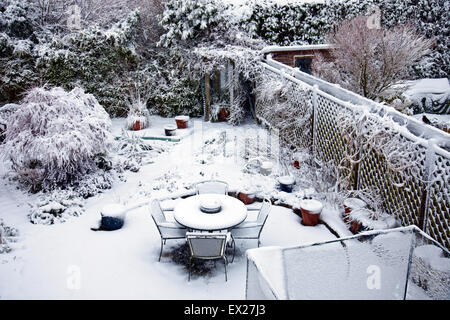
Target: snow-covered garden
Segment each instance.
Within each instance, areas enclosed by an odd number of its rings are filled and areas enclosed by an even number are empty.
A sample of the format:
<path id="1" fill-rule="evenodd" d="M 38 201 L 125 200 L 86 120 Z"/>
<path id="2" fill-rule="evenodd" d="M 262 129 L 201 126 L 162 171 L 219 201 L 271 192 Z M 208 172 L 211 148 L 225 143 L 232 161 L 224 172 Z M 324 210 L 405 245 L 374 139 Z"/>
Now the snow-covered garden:
<path id="1" fill-rule="evenodd" d="M 105 7 L 102 0 L 65 1 L 61 0 L 0 0 L 0 299 L 313 299 L 448 299 L 450 290 L 449 215 L 450 137 L 448 131 L 449 86 L 448 81 L 449 44 L 439 30 L 449 25 L 443 12 L 449 9 L 446 1 L 381 0 L 323 1 L 112 0 Z M 205 226 L 215 216 L 223 227 L 227 218 L 199 206 L 194 229 L 179 216 L 200 192 L 198 182 L 211 180 L 226 183 L 224 201 L 203 202 L 199 205 L 216 205 L 219 211 L 243 209 L 243 218 L 220 229 Z M 312 75 L 279 63 L 263 49 L 270 46 L 315 44 L 332 43 L 328 55 L 314 57 Z M 186 236 L 198 229 L 197 237 L 212 237 L 221 230 L 227 232 L 224 261 L 194 260 L 194 247 Z M 160 228 L 174 228 L 184 236 L 166 240 Z M 163 222 L 158 220 L 153 200 L 160 202 Z M 245 228 L 259 227 L 257 236 L 246 236 Z M 382 25 L 369 28 L 368 19 Z M 226 207 L 230 198 L 239 205 Z"/>

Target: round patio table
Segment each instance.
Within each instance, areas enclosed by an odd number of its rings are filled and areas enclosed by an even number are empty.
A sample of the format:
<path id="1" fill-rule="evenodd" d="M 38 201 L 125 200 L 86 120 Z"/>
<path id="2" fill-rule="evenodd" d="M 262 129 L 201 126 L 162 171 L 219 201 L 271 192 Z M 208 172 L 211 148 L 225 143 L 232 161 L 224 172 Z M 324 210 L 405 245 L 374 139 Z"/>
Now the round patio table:
<path id="1" fill-rule="evenodd" d="M 231 196 L 216 194 L 201 194 L 181 200 L 174 208 L 174 220 L 189 229 L 209 231 L 213 231 L 231 229 L 244 221 L 247 216 L 247 209 L 243 202 Z M 221 210 L 216 213 L 205 213 L 200 209 L 200 205 L 203 201 L 214 200 L 215 198 L 221 202 Z"/>

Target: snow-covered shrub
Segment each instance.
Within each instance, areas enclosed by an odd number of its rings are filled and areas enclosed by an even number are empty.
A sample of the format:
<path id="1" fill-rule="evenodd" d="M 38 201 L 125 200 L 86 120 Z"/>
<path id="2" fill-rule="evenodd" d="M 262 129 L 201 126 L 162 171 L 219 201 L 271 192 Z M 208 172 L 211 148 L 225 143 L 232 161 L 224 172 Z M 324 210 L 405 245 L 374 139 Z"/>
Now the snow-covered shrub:
<path id="1" fill-rule="evenodd" d="M 82 198 L 79 197 L 78 193 L 71 190 L 65 190 L 57 189 L 51 192 L 40 194 L 36 202 L 32 205 L 29 217 L 30 221 L 34 224 L 41 224 L 50 225 L 59 222 L 64 222 L 71 217 L 75 216 L 79 216 L 84 213 L 83 202 Z"/>
<path id="2" fill-rule="evenodd" d="M 0 219 L 0 254 L 3 253 L 7 253 L 11 251 L 12 249 L 9 244 L 9 243 L 14 242 L 16 241 L 16 237 L 17 237 L 19 233 L 17 229 L 12 227 L 7 226 L 3 221 L 4 220 Z"/>
<path id="3" fill-rule="evenodd" d="M 260 77 L 256 89 L 256 93 L 258 112 L 259 116 L 266 120 L 275 128 L 279 130 L 281 139 L 284 139 L 287 144 L 293 148 L 310 148 L 312 144 L 312 131 L 311 133 L 313 109 L 310 89 L 275 76 L 265 74 Z"/>
<path id="4" fill-rule="evenodd" d="M 85 91 L 94 95 L 99 102 L 103 105 L 110 115 L 124 115 L 128 109 L 126 98 L 129 85 L 127 81 L 129 72 L 134 72 L 137 68 L 139 57 L 136 53 L 133 41 L 139 21 L 138 11 L 133 11 L 124 19 L 107 29 L 94 25 L 82 30 L 60 37 L 50 34 L 36 47 L 36 53 L 38 57 L 36 65 L 38 69 L 42 74 L 43 80 L 52 85 L 62 87 L 69 90 L 77 86 L 82 87 Z"/>
<path id="5" fill-rule="evenodd" d="M 218 31 L 223 29 L 226 24 L 224 13 L 225 9 L 225 5 L 216 0 L 169 0 L 166 4 L 161 20 L 161 24 L 167 32 L 160 37 L 159 46 L 169 47 L 181 42 L 192 41 L 198 41 L 205 38 L 209 38 Z"/>
<path id="6" fill-rule="evenodd" d="M 0 0 L 0 98 L 0 102 L 16 102 L 21 94 L 26 90 L 38 82 L 38 75 L 35 70 L 33 49 L 38 40 L 36 35 L 37 31 L 35 27 L 37 17 L 33 6 L 27 1 L 14 0 L 10 1 Z"/>
<path id="7" fill-rule="evenodd" d="M 37 88 L 30 91 L 19 105 L 18 109 L 8 118 L 5 142 L 2 146 L 2 155 L 11 161 L 13 170 L 18 174 L 19 179 L 29 185 L 35 191 L 42 189 L 51 189 L 71 183 L 81 176 L 99 170 L 94 157 L 107 153 L 112 137 L 110 130 L 111 123 L 108 115 L 92 94 L 86 94 L 81 88 L 76 88 L 69 92 L 64 91 L 61 87 L 48 90 Z"/>
<path id="8" fill-rule="evenodd" d="M 189 67 L 186 58 L 186 53 L 179 48 L 171 48 L 154 51 L 153 57 L 137 74 L 138 77 L 144 77 L 147 79 L 140 81 L 147 84 L 149 92 L 147 106 L 151 114 L 158 114 L 167 117 L 172 117 L 184 114 L 193 117 L 197 117 L 203 115 L 202 94 L 202 90 L 199 77 L 195 75 Z"/>

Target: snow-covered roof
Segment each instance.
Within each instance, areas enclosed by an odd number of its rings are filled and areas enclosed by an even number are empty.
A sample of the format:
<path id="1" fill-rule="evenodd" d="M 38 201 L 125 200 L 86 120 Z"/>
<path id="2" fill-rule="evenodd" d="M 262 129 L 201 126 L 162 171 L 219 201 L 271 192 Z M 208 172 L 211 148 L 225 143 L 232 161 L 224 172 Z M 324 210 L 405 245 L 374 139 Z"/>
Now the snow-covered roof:
<path id="1" fill-rule="evenodd" d="M 309 50 L 319 50 L 330 49 L 334 48 L 334 46 L 330 44 L 316 44 L 314 45 L 303 45 L 283 46 L 278 46 L 272 45 L 274 46 L 268 46 L 262 49 L 261 53 L 282 52 L 296 51 Z"/>

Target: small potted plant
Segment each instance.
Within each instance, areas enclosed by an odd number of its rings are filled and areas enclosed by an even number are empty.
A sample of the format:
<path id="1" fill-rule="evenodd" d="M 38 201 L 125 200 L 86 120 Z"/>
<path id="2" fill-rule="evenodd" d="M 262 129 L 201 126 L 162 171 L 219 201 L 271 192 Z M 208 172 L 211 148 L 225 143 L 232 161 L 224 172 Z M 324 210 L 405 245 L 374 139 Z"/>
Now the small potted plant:
<path id="1" fill-rule="evenodd" d="M 322 203 L 320 201 L 313 199 L 304 199 L 300 201 L 300 210 L 302 218 L 302 224 L 308 226 L 314 226 L 318 224 L 323 207 Z"/>
<path id="2" fill-rule="evenodd" d="M 245 188 L 238 192 L 238 197 L 245 205 L 251 204 L 255 201 L 256 193 L 256 189 L 250 186 Z"/>
<path id="3" fill-rule="evenodd" d="M 181 115 L 176 117 L 175 118 L 175 119 L 177 126 L 178 129 L 184 129 L 188 127 L 188 125 L 190 118 L 189 116 Z"/>
<path id="4" fill-rule="evenodd" d="M 136 131 L 144 129 L 149 126 L 149 120 L 150 114 L 147 108 L 146 104 L 148 100 L 147 96 L 142 97 L 140 91 L 136 89 L 134 91 L 130 91 L 130 98 L 129 96 L 130 105 L 126 121 L 126 126 L 128 130 L 132 130 Z"/>
<path id="5" fill-rule="evenodd" d="M 216 103 L 212 105 L 211 106 L 211 116 L 213 121 L 227 121 L 229 114 L 228 108 L 226 104 L 224 103 Z"/>

